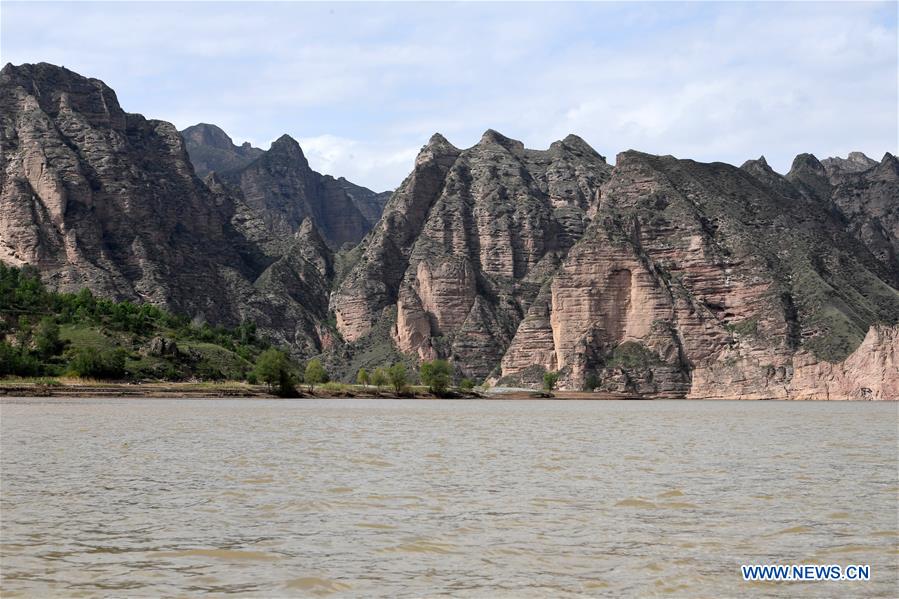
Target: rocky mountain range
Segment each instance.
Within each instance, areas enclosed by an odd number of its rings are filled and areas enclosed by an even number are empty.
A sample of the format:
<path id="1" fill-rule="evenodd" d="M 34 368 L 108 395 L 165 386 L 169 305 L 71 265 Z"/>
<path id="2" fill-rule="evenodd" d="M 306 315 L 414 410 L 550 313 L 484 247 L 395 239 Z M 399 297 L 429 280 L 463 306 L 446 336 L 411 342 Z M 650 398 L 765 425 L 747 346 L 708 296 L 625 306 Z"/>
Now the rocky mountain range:
<path id="1" fill-rule="evenodd" d="M 266 151 L 235 143 L 218 127 L 200 124 L 178 133 L 172 125 L 124 112 L 106 84 L 51 65 L 6 66 L 0 74 L 2 189 L 0 196 L 0 261 L 37 266 L 50 286 L 69 291 L 86 285 L 101 295 L 156 303 L 191 316 L 229 324 L 247 319 L 299 357 L 320 355 L 335 375 L 349 379 L 358 367 L 383 365 L 384 360 L 450 358 L 457 375 L 509 385 L 535 385 L 546 370 L 559 371 L 564 388 L 589 387 L 647 397 L 808 398 L 898 398 L 899 390 L 899 161 L 889 153 L 878 162 L 858 153 L 820 161 L 808 153 L 798 156 L 784 177 L 759 158 L 738 167 L 625 151 L 612 164 L 573 134 L 543 150 L 531 150 L 491 129 L 472 148 L 458 149 L 437 133 L 421 150 L 408 177 L 390 197 L 311 170 L 297 141 L 284 135 Z"/>
<path id="2" fill-rule="evenodd" d="M 226 182 L 244 215 L 258 217 L 263 229 L 253 234 L 261 241 L 260 234 L 281 238 L 293 234 L 307 217 L 312 218 L 328 245 L 336 250 L 345 244 L 356 245 L 379 219 L 390 192 L 378 193 L 340 178 L 322 175 L 311 169 L 299 144 L 287 134 L 274 141 L 267 152 L 246 144 L 237 147 L 225 132 L 213 125 L 199 124 L 181 131 L 191 161 L 198 176 L 207 177 L 214 172 L 221 182 Z"/>
<path id="3" fill-rule="evenodd" d="M 6 65 L 0 73 L 0 147 L 3 153 L 0 186 L 0 260 L 13 265 L 31 265 L 39 269 L 47 283 L 57 290 L 76 291 L 84 287 L 114 299 L 153 303 L 201 320 L 232 325 L 244 320 L 254 321 L 266 335 L 300 354 L 322 351 L 321 323 L 326 321 L 331 254 L 313 223 L 299 222 L 296 230 L 273 240 L 263 232 L 265 215 L 251 212 L 242 195 L 210 174 L 205 185 L 196 175 L 181 135 L 171 124 L 122 111 L 113 90 L 99 80 L 86 78 L 63 68 L 43 63 L 17 66 Z"/>

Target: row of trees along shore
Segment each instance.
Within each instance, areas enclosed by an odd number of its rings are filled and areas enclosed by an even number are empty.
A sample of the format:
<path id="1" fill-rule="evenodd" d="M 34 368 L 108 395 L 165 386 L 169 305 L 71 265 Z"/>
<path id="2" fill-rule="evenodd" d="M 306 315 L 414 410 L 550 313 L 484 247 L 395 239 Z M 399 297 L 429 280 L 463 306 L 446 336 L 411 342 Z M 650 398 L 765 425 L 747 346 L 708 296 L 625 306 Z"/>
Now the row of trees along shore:
<path id="1" fill-rule="evenodd" d="M 273 347 L 258 335 L 254 323 L 245 322 L 234 328 L 212 326 L 170 313 L 153 305 L 114 301 L 96 297 L 86 288 L 75 294 L 52 292 L 45 287 L 35 269 L 10 267 L 0 262 L 0 377 L 46 378 L 63 376 L 116 381 L 246 381 L 251 384 L 265 383 L 273 393 L 288 396 L 297 394 L 297 385 L 304 384 L 308 393 L 315 393 L 315 387 L 326 383 L 328 392 L 348 390 L 348 385 L 329 382 L 329 375 L 320 359 L 311 359 L 301 368 L 284 350 Z M 464 377 L 455 384 L 452 366 L 447 360 L 423 361 L 417 373 L 409 371 L 404 362 L 358 371 L 355 382 L 365 391 L 373 386 L 379 393 L 386 387 L 397 395 L 410 395 L 416 378 L 432 395 L 445 396 L 453 389 L 470 393 L 476 383 Z M 552 392 L 559 375 L 551 372 L 544 375 L 544 388 Z"/>
<path id="2" fill-rule="evenodd" d="M 329 384 L 329 375 L 318 358 L 307 362 L 302 374 L 294 370 L 286 353 L 276 349 L 269 349 L 261 354 L 256 366 L 255 375 L 261 381 L 267 384 L 272 392 L 281 395 L 287 396 L 296 394 L 296 386 L 302 383 L 306 386 L 309 393 L 314 393 L 316 385 L 331 385 L 330 390 L 339 390 L 348 386 L 340 383 Z M 398 362 L 388 367 L 377 367 L 370 372 L 364 368 L 359 369 L 355 381 L 364 390 L 374 386 L 379 393 L 385 386 L 397 395 L 411 395 L 411 377 L 404 363 Z M 418 377 L 422 385 L 426 386 L 429 392 L 438 397 L 447 395 L 453 387 L 453 372 L 449 362 L 441 359 L 422 362 L 419 369 Z M 559 378 L 558 372 L 546 372 L 543 378 L 543 389 L 549 393 L 554 390 Z M 471 379 L 462 378 L 455 388 L 463 392 L 471 392 L 476 385 Z"/>
<path id="3" fill-rule="evenodd" d="M 294 368 L 286 352 L 271 348 L 260 354 L 254 373 L 256 380 L 266 383 L 271 391 L 280 395 L 295 395 L 297 385 L 303 384 L 309 393 L 314 393 L 316 385 L 329 384 L 329 375 L 319 359 L 312 359 L 307 362 L 302 372 Z M 356 377 L 356 383 L 364 389 L 375 387 L 379 393 L 385 386 L 398 395 L 411 394 L 412 376 L 404 363 L 398 362 L 386 367 L 377 367 L 370 372 L 364 368 L 359 370 Z M 437 360 L 422 362 L 417 376 L 430 393 L 439 396 L 447 394 L 453 385 L 452 369 L 447 360 Z M 461 391 L 469 392 L 475 387 L 474 382 L 467 378 L 462 378 L 456 387 Z M 337 382 L 332 388 L 342 386 Z"/>

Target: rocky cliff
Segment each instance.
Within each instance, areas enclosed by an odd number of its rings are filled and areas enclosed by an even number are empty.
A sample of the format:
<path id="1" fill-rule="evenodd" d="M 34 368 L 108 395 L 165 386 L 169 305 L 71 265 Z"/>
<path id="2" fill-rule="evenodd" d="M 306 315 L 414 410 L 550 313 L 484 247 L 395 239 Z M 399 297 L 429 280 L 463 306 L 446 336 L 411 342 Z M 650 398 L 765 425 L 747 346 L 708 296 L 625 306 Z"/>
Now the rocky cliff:
<path id="1" fill-rule="evenodd" d="M 199 125 L 180 134 L 169 124 L 124 112 L 107 85 L 51 65 L 6 66 L 0 74 L 0 261 L 33 265 L 55 289 L 91 288 L 100 295 L 159 304 L 187 315 L 229 324 L 252 319 L 266 336 L 301 357 L 321 354 L 333 373 L 349 379 L 359 366 L 381 366 L 386 360 L 450 358 L 457 375 L 507 384 L 538 384 L 545 370 L 559 371 L 562 385 L 651 397 L 895 399 L 899 393 L 899 162 L 889 153 L 879 163 L 860 154 L 820 161 L 810 154 L 799 155 L 786 177 L 775 172 L 762 157 L 737 167 L 627 151 L 613 165 L 573 134 L 538 151 L 489 129 L 472 148 L 458 149 L 437 133 L 420 151 L 411 173 L 379 212 L 384 197 L 348 182 L 314 173 L 295 140 L 284 135 L 266 151 L 236 146 L 219 128 Z M 204 148 L 191 166 L 185 145 Z"/>
<path id="2" fill-rule="evenodd" d="M 419 154 L 414 170 L 389 202 L 382 221 L 359 248 L 358 262 L 331 297 L 339 331 L 349 342 L 365 341 L 379 320 L 392 318 L 392 342 L 401 351 L 421 359 L 450 358 L 462 375 L 514 384 L 536 384 L 545 370 L 560 370 L 564 387 L 579 388 L 588 382 L 603 390 L 657 397 L 799 397 L 815 393 L 810 372 L 836 373 L 831 397 L 866 394 L 845 381 L 860 381 L 870 359 L 857 357 L 869 350 L 890 357 L 895 338 L 888 327 L 870 339 L 872 327 L 899 323 L 898 270 L 869 250 L 839 202 L 852 181 L 878 182 L 862 188 L 855 206 L 860 218 L 879 219 L 894 207 L 899 196 L 890 187 L 891 155 L 876 167 L 852 163 L 835 187 L 824 166 L 810 155 L 800 156 L 789 178 L 778 175 L 762 158 L 738 168 L 625 151 L 612 168 L 581 140 L 571 136 L 543 151 L 527 150 L 519 143 L 489 130 L 475 147 L 460 151 L 438 135 Z M 867 385 L 873 398 L 896 383 L 890 358 L 875 359 Z"/>
<path id="3" fill-rule="evenodd" d="M 389 201 L 383 219 L 364 243 L 359 262 L 336 291 L 331 302 L 341 334 L 351 343 L 366 335 L 388 306 L 395 311 L 394 343 L 402 351 L 423 358 L 452 357 L 464 375 L 485 378 L 501 359 L 526 311 L 573 244 L 582 236 L 598 206 L 600 185 L 608 178 L 610 169 L 603 158 L 575 135 L 555 143 L 547 151 L 534 151 L 495 132 L 487 131 L 476 146 L 461 151 L 436 134 L 419 154 L 414 171 Z"/>
<path id="4" fill-rule="evenodd" d="M 218 287 L 218 255 L 233 264 L 240 276 L 246 265 L 236 254 L 233 234 L 228 225 L 229 205 L 217 205 L 194 174 L 179 134 L 171 124 L 123 112 L 113 91 L 104 84 L 49 64 L 6 66 L 0 73 L 0 118 L 2 122 L 2 192 L 0 196 L 0 259 L 11 264 L 35 264 L 56 288 L 70 291 L 86 285 L 102 295 L 164 304 L 185 313 L 221 320 L 235 315 L 230 301 L 216 301 L 203 290 Z"/>
<path id="5" fill-rule="evenodd" d="M 270 252 L 235 226 L 241 205 L 223 187 L 213 192 L 196 177 L 181 136 L 171 124 L 122 111 L 114 92 L 99 80 L 89 79 L 62 68 L 45 64 L 5 66 L 0 74 L 0 178 L 0 260 L 15 265 L 31 264 L 40 269 L 46 281 L 56 290 L 73 291 L 87 286 L 98 294 L 118 299 L 153 303 L 192 317 L 233 325 L 245 318 L 257 321 L 268 335 L 305 353 L 320 351 L 319 321 L 326 319 L 329 270 L 320 268 L 320 261 L 331 261 L 330 253 L 319 259 L 309 260 L 310 224 L 280 242 L 284 251 Z"/>
<path id="6" fill-rule="evenodd" d="M 295 234 L 304 219 L 311 218 L 329 247 L 336 251 L 346 244 L 356 245 L 377 221 L 390 194 L 378 193 L 340 178 L 323 175 L 311 169 L 299 144 L 287 134 L 274 141 L 267 152 L 246 144 L 236 147 L 229 136 L 215 125 L 197 124 L 181 132 L 198 176 L 207 177 L 214 171 L 219 180 L 230 185 L 230 194 L 239 205 L 240 221 L 251 219 L 263 227 L 250 233 L 259 240 L 262 234 L 275 240 Z"/>
<path id="7" fill-rule="evenodd" d="M 602 389 L 651 395 L 703 397 L 790 396 L 804 391 L 792 378 L 800 362 L 836 363 L 846 359 L 860 344 L 872 325 L 899 322 L 899 294 L 896 289 L 896 274 L 877 261 L 843 226 L 828 207 L 795 191 L 786 196 L 774 190 L 785 185 L 765 164 L 751 163 L 739 169 L 723 164 L 708 164 L 628 152 L 620 154 L 610 180 L 603 188 L 599 216 L 581 241 L 573 248 L 551 283 L 546 303 L 527 319 L 522 342 L 515 341 L 503 361 L 503 376 L 530 367 L 529 361 L 517 358 L 537 327 L 553 337 L 552 353 L 546 343 L 544 368 L 563 371 L 571 387 L 593 377 Z"/>
<path id="8" fill-rule="evenodd" d="M 858 152 L 851 152 L 848 158 L 829 158 L 820 162 L 810 154 L 800 155 L 794 162 L 790 172 L 786 176 L 802 193 L 825 204 L 848 224 L 848 230 L 866 245 L 871 252 L 893 272 L 899 272 L 899 176 L 899 159 L 887 152 L 879 163 Z"/>

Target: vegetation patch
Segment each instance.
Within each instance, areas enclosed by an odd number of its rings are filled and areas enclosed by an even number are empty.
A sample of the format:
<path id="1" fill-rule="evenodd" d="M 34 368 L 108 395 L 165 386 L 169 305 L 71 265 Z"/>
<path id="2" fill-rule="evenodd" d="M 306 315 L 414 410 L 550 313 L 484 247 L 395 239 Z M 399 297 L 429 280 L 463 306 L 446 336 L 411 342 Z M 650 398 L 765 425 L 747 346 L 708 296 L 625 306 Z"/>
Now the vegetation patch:
<path id="1" fill-rule="evenodd" d="M 758 334 L 758 317 L 752 317 L 743 320 L 725 324 L 725 329 L 730 332 L 743 336 L 754 336 Z"/>
<path id="2" fill-rule="evenodd" d="M 634 369 L 642 369 L 663 363 L 655 352 L 638 342 L 632 341 L 627 341 L 615 347 L 605 365 L 611 368 Z"/>
<path id="3" fill-rule="evenodd" d="M 249 377 L 256 359 L 270 344 L 257 337 L 255 325 L 246 322 L 234 328 L 192 324 L 187 317 L 170 313 L 155 306 L 113 301 L 95 297 L 87 288 L 75 294 L 49 292 L 43 285 L 36 270 L 27 267 L 20 269 L 0 264 L 0 377 L 56 377 L 66 375 L 99 380 L 244 380 Z"/>

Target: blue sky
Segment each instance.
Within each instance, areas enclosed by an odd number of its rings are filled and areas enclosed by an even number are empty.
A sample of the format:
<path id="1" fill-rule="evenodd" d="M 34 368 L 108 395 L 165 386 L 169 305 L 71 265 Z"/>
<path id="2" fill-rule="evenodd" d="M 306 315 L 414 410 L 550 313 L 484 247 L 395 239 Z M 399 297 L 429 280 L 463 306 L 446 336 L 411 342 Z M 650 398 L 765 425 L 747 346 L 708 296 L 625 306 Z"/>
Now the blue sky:
<path id="1" fill-rule="evenodd" d="M 460 147 L 472 146 L 489 127 L 538 149 L 570 133 L 579 134 L 612 162 L 617 152 L 632 149 L 706 161 L 720 160 L 737 164 L 764 154 L 775 169 L 785 173 L 797 152 L 812 152 L 821 158 L 861 150 L 878 159 L 887 151 L 897 153 L 897 3 L 464 3 L 14 3 L 0 3 L 0 51 L 3 63 L 51 62 L 103 80 L 116 90 L 124 109 L 173 122 L 180 128 L 199 122 L 217 123 L 239 143 L 245 140 L 264 148 L 284 132 L 299 139 L 313 167 L 379 190 L 395 187 L 411 169 L 415 154 L 436 130 Z"/>

